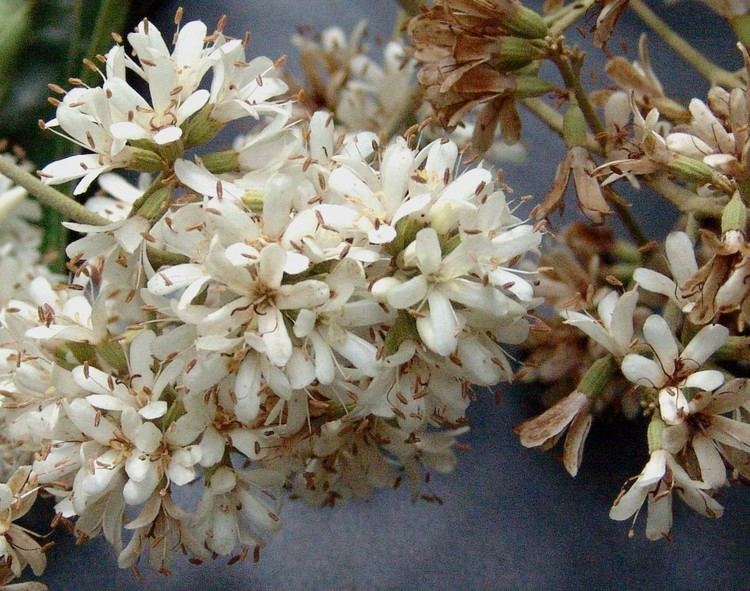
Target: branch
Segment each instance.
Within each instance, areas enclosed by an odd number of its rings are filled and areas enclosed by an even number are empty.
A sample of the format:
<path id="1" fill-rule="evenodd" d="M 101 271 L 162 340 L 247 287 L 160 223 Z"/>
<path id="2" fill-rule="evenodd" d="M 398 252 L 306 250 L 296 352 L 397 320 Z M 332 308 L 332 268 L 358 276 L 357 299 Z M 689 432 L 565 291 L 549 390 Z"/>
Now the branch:
<path id="1" fill-rule="evenodd" d="M 712 84 L 716 84 L 731 88 L 740 87 L 744 85 L 742 78 L 720 67 L 709 60 L 669 26 L 641 0 L 630 0 L 629 5 L 642 21 L 656 32 L 662 39 L 666 43 L 688 63 Z"/>

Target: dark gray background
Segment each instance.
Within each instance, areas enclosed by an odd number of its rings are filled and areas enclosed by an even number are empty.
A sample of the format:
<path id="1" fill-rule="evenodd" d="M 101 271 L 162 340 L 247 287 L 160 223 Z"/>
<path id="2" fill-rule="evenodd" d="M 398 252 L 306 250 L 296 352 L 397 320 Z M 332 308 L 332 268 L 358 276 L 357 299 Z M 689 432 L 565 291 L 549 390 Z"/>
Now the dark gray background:
<path id="1" fill-rule="evenodd" d="M 228 567 L 222 559 L 196 568 L 178 557 L 170 578 L 144 570 L 145 577 L 138 581 L 130 571 L 120 571 L 108 545 L 100 540 L 77 547 L 65 538 L 58 538 L 58 546 L 49 553 L 50 566 L 43 579 L 53 590 L 200 589 L 207 591 L 225 589 L 246 591 L 355 589 L 366 590 L 539 589 L 741 589 L 749 587 L 750 507 L 743 487 L 735 486 L 720 495 L 727 511 L 722 519 L 713 521 L 697 516 L 677 502 L 673 543 L 652 543 L 643 538 L 644 514 L 640 519 L 638 537 L 627 539 L 628 524 L 610 521 L 607 511 L 625 479 L 639 472 L 646 458 L 641 424 L 595 424 L 588 442 L 583 467 L 576 480 L 571 479 L 553 456 L 521 448 L 510 428 L 537 410 L 530 395 L 523 398 L 517 389 L 507 389 L 501 404 L 496 406 L 491 393 L 484 392 L 469 411 L 473 430 L 465 439 L 470 445 L 453 476 L 433 478 L 433 489 L 446 503 L 442 506 L 411 502 L 406 491 L 380 491 L 369 503 L 358 502 L 334 509 L 314 509 L 297 502 L 285 503 L 282 533 L 270 541 L 257 566 L 247 562 Z M 252 30 L 251 54 L 295 56 L 289 40 L 297 24 L 309 23 L 319 30 L 336 23 L 349 31 L 361 18 L 368 18 L 371 31 L 389 37 L 393 26 L 393 6 L 390 0 L 185 0 L 159 3 L 152 17 L 163 31 L 171 31 L 171 18 L 177 4 L 184 6 L 187 19 L 201 18 L 213 23 L 223 13 L 230 14 L 229 33 Z M 518 194 L 544 195 L 550 183 L 561 144 L 535 122 L 528 122 L 524 137 L 532 144 L 526 164 L 505 167 L 507 178 Z M 667 10 L 654 3 L 668 20 L 683 27 L 688 38 L 701 46 L 715 60 L 738 67 L 731 37 L 717 18 L 700 4 L 684 2 Z M 693 74 L 653 37 L 650 53 L 669 91 L 683 97 L 704 95 L 708 85 Z M 635 205 L 652 232 L 666 233 L 665 213 L 653 196 L 637 194 Z M 623 39 L 633 52 L 641 27 L 635 19 L 624 18 L 613 45 Z M 591 64 L 602 64 L 598 52 L 593 52 Z"/>

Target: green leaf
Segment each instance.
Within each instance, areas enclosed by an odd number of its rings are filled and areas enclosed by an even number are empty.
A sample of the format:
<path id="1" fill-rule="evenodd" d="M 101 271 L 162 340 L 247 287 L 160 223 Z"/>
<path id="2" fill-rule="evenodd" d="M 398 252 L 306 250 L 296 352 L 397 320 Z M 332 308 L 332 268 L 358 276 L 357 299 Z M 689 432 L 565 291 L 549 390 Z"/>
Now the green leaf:
<path id="1" fill-rule="evenodd" d="M 0 4 L 0 59 L 0 103 L 1 105 L 8 91 L 12 84 L 19 56 L 28 42 L 32 19 L 32 11 L 34 0 L 3 0 Z"/>

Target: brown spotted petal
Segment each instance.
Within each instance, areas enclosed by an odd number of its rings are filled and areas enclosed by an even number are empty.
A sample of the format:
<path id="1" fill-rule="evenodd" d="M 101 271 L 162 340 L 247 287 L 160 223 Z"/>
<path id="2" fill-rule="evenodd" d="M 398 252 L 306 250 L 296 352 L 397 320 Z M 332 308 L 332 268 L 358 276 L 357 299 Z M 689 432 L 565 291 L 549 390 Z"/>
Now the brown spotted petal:
<path id="1" fill-rule="evenodd" d="M 591 427 L 592 421 L 592 416 L 587 413 L 577 415 L 568 429 L 563 448 L 563 463 L 566 469 L 571 476 L 575 477 L 581 464 L 585 442 Z"/>
<path id="2" fill-rule="evenodd" d="M 563 198 L 569 182 L 571 170 L 572 156 L 572 152 L 568 151 L 563 161 L 558 165 L 553 183 L 543 202 L 532 210 L 532 216 L 538 219 L 544 219 L 557 209 L 561 214 L 564 210 L 564 200 Z"/>
<path id="3" fill-rule="evenodd" d="M 472 147 L 477 154 L 484 154 L 493 144 L 498 123 L 500 116 L 500 111 L 502 99 L 496 99 L 485 104 L 479 111 L 472 135 Z"/>
<path id="4" fill-rule="evenodd" d="M 592 401 L 587 395 L 579 391 L 574 391 L 539 416 L 524 422 L 514 428 L 514 432 L 519 436 L 521 444 L 526 447 L 540 447 L 550 439 L 555 437 L 562 433 L 580 413 L 587 413 Z"/>
<path id="5" fill-rule="evenodd" d="M 575 146 L 570 149 L 572 156 L 571 166 L 579 204 L 587 217 L 594 223 L 601 223 L 604 216 L 612 213 L 602 193 L 601 186 L 593 174 L 594 170 L 594 164 L 587 149 L 580 146 Z"/>
<path id="6" fill-rule="evenodd" d="M 632 90 L 641 96 L 654 97 L 663 96 L 663 92 L 658 82 L 646 76 L 642 70 L 631 63 L 625 57 L 617 56 L 609 60 L 605 67 L 605 71 L 614 82 L 620 87 L 626 90 Z"/>
<path id="7" fill-rule="evenodd" d="M 594 29 L 594 44 L 598 47 L 603 47 L 609 40 L 620 17 L 628 5 L 628 0 L 604 0 Z"/>
<path id="8" fill-rule="evenodd" d="M 512 96 L 499 99 L 500 109 L 500 125 L 501 131 L 504 141 L 508 144 L 514 144 L 520 141 L 522 129 L 522 122 L 518 111 L 516 101 Z"/>

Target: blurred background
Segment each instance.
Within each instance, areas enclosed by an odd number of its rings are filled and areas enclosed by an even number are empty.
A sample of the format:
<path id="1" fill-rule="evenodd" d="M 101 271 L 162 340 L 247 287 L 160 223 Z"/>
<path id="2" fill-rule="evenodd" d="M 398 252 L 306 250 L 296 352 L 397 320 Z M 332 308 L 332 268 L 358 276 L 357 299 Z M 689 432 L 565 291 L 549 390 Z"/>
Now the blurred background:
<path id="1" fill-rule="evenodd" d="M 609 507 L 626 479 L 639 473 L 647 457 L 642 425 L 594 422 L 582 468 L 573 481 L 553 455 L 521 448 L 511 427 L 540 410 L 535 391 L 516 387 L 498 393 L 483 391 L 468 412 L 472 428 L 455 474 L 434 477 L 430 486 L 443 505 L 412 501 L 407 490 L 381 491 L 372 500 L 321 510 L 291 501 L 284 506 L 282 531 L 263 549 L 258 565 L 249 561 L 229 566 L 220 560 L 198 567 L 177 559 L 171 578 L 143 570 L 142 577 L 117 568 L 115 556 L 105 542 L 95 540 L 78 547 L 66 536 L 55 534 L 56 547 L 50 551 L 48 572 L 41 579 L 53 590 L 203 589 L 274 590 L 315 590 L 588 589 L 745 589 L 750 587 L 750 502 L 740 484 L 724 491 L 720 499 L 727 509 L 721 520 L 706 520 L 676 503 L 673 542 L 647 542 L 638 523 L 636 538 L 627 538 L 628 524 L 609 520 Z M 90 76 L 81 66 L 81 58 L 105 52 L 111 42 L 92 26 L 103 1 L 110 7 L 109 30 L 128 30 L 146 16 L 169 37 L 176 8 L 183 6 L 186 20 L 203 19 L 210 25 L 227 13 L 229 35 L 252 31 L 249 55 L 288 56 L 291 70 L 299 70 L 291 37 L 301 25 L 319 31 L 335 24 L 349 33 L 362 18 L 368 21 L 369 38 L 378 54 L 377 41 L 393 36 L 397 9 L 393 0 L 256 0 L 110 1 L 0 0 L 0 137 L 22 147 L 39 167 L 66 153 L 67 145 L 40 131 L 36 121 L 53 117 L 47 82 L 63 83 L 70 77 Z M 713 60 L 731 69 L 741 65 L 726 26 L 700 3 L 685 1 L 668 7 L 656 0 L 649 3 L 664 19 Z M 516 195 L 544 196 L 550 185 L 561 147 L 558 139 L 533 120 L 523 121 L 527 157 L 523 163 L 499 163 Z M 706 94 L 708 84 L 651 35 L 651 59 L 669 94 L 685 100 Z M 647 193 L 626 193 L 649 231 L 661 237 L 670 229 L 671 214 Z M 626 14 L 610 44 L 633 56 L 643 24 Z M 583 19 L 581 31 L 570 30 L 567 38 L 591 49 L 587 63 L 592 77 L 601 77 L 604 55 L 590 46 L 582 32 L 593 24 L 595 13 Z M 55 215 L 47 214 L 46 223 L 56 225 Z M 66 239 L 52 234 L 49 241 Z"/>

